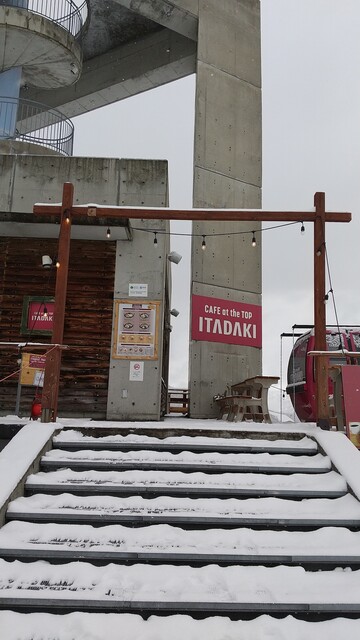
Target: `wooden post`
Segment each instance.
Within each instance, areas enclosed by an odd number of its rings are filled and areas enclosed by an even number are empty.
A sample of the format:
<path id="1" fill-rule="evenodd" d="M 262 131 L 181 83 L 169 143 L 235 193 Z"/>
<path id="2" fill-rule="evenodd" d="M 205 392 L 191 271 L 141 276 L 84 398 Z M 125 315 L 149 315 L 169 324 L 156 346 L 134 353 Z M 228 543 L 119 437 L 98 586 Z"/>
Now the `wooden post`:
<path id="1" fill-rule="evenodd" d="M 71 232 L 71 213 L 73 202 L 74 189 L 72 183 L 65 183 L 63 189 L 63 194 L 61 211 L 60 228 L 57 259 L 59 263 L 56 276 L 53 328 L 51 343 L 61 345 L 63 342 L 65 310 L 69 261 Z M 42 395 L 42 412 L 41 421 L 44 422 L 56 421 L 60 377 L 61 359 L 62 354 L 61 347 L 57 347 L 50 351 L 46 358 L 44 381 L 44 385 Z"/>
<path id="2" fill-rule="evenodd" d="M 325 286 L 326 248 L 325 239 L 325 194 L 321 192 L 316 192 L 314 198 L 314 203 L 316 214 L 314 225 L 314 315 L 315 351 L 326 351 L 326 312 L 325 297 L 326 293 Z M 328 389 L 328 361 L 326 356 L 319 356 L 316 360 L 315 365 L 316 415 L 317 425 L 323 429 L 330 429 Z"/>

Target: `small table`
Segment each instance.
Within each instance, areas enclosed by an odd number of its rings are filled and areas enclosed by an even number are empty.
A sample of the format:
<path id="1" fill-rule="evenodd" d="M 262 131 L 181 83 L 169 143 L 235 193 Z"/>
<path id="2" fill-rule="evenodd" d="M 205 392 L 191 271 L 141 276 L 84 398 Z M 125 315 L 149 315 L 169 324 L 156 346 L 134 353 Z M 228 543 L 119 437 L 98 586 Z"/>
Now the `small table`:
<path id="1" fill-rule="evenodd" d="M 230 387 L 230 394 L 219 397 L 215 400 L 219 404 L 220 410 L 219 420 L 226 415 L 228 421 L 241 421 L 248 419 L 257 422 L 264 422 L 271 423 L 271 420 L 268 407 L 268 392 L 271 385 L 278 383 L 280 378 L 275 376 L 254 376 L 234 385 Z"/>

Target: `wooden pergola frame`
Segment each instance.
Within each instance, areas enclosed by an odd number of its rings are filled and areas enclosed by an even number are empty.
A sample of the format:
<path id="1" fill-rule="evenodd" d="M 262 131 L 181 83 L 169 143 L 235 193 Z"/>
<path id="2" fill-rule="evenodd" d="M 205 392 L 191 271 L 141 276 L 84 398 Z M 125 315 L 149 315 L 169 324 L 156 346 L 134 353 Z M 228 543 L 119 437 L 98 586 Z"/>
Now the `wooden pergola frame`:
<path id="1" fill-rule="evenodd" d="M 326 305 L 324 304 L 326 292 L 326 257 L 325 222 L 351 222 L 351 212 L 327 212 L 325 208 L 325 194 L 321 192 L 314 193 L 314 211 L 277 211 L 221 209 L 195 209 L 189 210 L 162 208 L 103 206 L 95 204 L 73 205 L 74 189 L 73 183 L 65 183 L 63 189 L 62 204 L 34 204 L 33 213 L 39 216 L 60 216 L 60 224 L 58 254 L 59 266 L 56 279 L 52 344 L 63 344 L 63 339 L 72 219 L 79 217 L 118 218 L 153 220 L 223 221 L 290 222 L 314 222 L 314 313 L 315 351 L 326 351 Z M 42 422 L 56 421 L 60 375 L 61 357 L 61 348 L 53 350 L 47 357 L 42 398 Z M 327 356 L 318 356 L 316 371 L 316 389 L 317 423 L 321 428 L 329 429 L 328 376 L 328 365 Z"/>

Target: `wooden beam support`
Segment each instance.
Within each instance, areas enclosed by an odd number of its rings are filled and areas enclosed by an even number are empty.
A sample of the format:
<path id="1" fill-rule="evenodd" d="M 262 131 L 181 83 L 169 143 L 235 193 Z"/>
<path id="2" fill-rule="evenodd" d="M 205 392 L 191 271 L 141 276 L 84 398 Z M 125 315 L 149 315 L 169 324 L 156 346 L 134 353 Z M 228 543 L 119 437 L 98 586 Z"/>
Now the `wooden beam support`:
<path id="1" fill-rule="evenodd" d="M 61 217 L 57 261 L 58 259 L 59 265 L 57 269 L 55 291 L 54 314 L 52 336 L 51 344 L 63 344 L 66 296 L 67 290 L 68 272 L 70 249 L 71 227 L 71 213 L 73 202 L 74 186 L 70 183 L 65 183 L 63 189 L 63 197 L 61 209 Z M 61 348 L 55 347 L 51 349 L 46 357 L 44 380 L 44 385 L 42 395 L 42 412 L 41 421 L 44 422 L 56 421 L 60 376 L 61 360 L 62 352 Z"/>
<path id="2" fill-rule="evenodd" d="M 317 192 L 314 198 L 314 204 L 316 212 L 316 217 L 314 225 L 314 337 L 315 339 L 314 350 L 319 351 L 326 351 L 326 307 L 325 303 L 326 261 L 325 222 L 325 194 L 321 192 Z M 330 429 L 328 391 L 328 360 L 326 356 L 319 356 L 315 363 L 316 417 L 318 426 L 324 429 Z"/>

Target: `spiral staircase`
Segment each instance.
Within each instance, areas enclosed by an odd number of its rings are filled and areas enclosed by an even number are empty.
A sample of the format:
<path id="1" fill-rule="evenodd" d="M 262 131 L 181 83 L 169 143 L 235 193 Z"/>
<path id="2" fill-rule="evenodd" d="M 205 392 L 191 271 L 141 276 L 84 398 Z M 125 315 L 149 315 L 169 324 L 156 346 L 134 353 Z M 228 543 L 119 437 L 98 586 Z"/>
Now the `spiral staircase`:
<path id="1" fill-rule="evenodd" d="M 20 97 L 20 92 L 32 88 L 51 90 L 67 87 L 77 82 L 81 74 L 82 66 L 82 39 L 88 25 L 89 13 L 88 0 L 75 1 L 71 0 L 0 0 L 0 154 L 49 154 L 71 155 L 73 146 L 73 126 L 70 120 L 58 110 L 36 102 Z"/>

